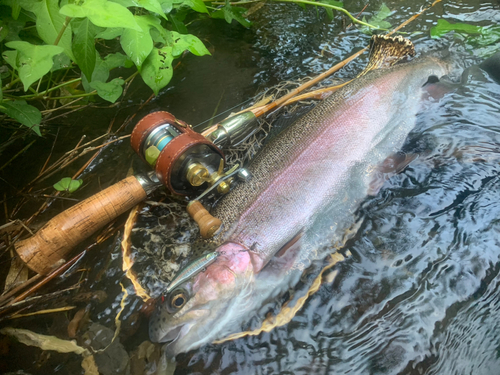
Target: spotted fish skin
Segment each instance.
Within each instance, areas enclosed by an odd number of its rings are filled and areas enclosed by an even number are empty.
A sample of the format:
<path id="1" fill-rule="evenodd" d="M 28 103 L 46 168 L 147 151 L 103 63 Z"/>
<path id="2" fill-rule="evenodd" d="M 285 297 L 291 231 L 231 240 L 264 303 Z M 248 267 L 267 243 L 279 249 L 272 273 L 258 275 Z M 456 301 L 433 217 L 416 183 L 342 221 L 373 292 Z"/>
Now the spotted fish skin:
<path id="1" fill-rule="evenodd" d="M 329 97 L 279 135 L 262 150 L 249 167 L 254 179 L 240 185 L 217 205 L 214 214 L 223 221 L 224 230 L 219 239 L 220 245 L 216 251 L 221 253 L 216 262 L 183 286 L 190 300 L 177 312 L 163 305 L 151 321 L 150 336 L 153 341 L 169 343 L 165 349 L 170 356 L 196 348 L 223 336 L 231 331 L 257 307 L 249 302 L 248 292 L 259 273 L 278 251 L 302 232 L 307 232 L 323 207 L 340 207 L 337 211 L 333 210 L 333 216 L 346 221 L 352 216 L 351 208 L 355 208 L 366 196 L 371 180 L 371 172 L 390 155 L 399 150 L 415 123 L 423 86 L 431 75 L 439 77 L 447 73 L 448 66 L 437 59 L 423 58 L 412 62 L 374 71 L 362 76 Z"/>

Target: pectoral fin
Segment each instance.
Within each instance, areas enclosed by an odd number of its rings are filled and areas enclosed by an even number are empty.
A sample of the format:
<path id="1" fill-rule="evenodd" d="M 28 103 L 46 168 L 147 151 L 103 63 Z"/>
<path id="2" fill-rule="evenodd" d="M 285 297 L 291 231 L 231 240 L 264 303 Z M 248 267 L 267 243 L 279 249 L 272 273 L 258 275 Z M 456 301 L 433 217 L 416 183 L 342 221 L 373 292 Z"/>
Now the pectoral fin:
<path id="1" fill-rule="evenodd" d="M 270 272 L 275 276 L 282 272 L 286 272 L 294 263 L 300 251 L 302 243 L 301 239 L 303 235 L 303 231 L 301 231 L 284 245 L 266 265 L 261 267 L 263 270 L 263 272 Z M 252 260 L 254 264 L 254 270 L 255 268 L 255 262 Z"/>
<path id="2" fill-rule="evenodd" d="M 408 154 L 401 152 L 393 154 L 386 158 L 383 163 L 376 168 L 372 176 L 372 180 L 369 185 L 367 195 L 373 196 L 377 195 L 380 189 L 383 185 L 388 179 L 404 170 L 412 161 L 418 158 L 418 154 Z"/>

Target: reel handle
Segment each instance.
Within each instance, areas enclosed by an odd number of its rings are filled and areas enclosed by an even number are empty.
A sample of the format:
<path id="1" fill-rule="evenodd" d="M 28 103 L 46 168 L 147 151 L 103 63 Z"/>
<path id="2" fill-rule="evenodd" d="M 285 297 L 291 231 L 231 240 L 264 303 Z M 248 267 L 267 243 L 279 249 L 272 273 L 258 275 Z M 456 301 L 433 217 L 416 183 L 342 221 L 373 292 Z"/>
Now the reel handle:
<path id="1" fill-rule="evenodd" d="M 28 267 L 39 274 L 46 275 L 61 263 L 76 245 L 90 236 L 105 225 L 147 198 L 147 192 L 137 177 L 131 176 L 88 198 L 54 217 L 49 221 L 33 236 L 17 243 L 15 247 L 18 254 Z"/>

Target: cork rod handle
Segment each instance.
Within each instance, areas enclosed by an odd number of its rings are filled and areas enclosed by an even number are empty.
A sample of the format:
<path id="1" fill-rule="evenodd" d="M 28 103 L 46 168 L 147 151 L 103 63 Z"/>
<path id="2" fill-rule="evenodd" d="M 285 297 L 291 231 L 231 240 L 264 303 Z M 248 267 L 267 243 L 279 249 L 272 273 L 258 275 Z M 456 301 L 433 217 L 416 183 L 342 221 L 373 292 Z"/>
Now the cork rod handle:
<path id="1" fill-rule="evenodd" d="M 21 259 L 34 271 L 40 274 L 46 274 L 65 260 L 73 248 L 83 240 L 87 238 L 108 223 L 146 198 L 147 194 L 135 176 L 131 176 L 113 185 L 93 196 L 79 203 L 54 217 L 48 222 L 33 236 L 16 244 L 16 250 Z"/>

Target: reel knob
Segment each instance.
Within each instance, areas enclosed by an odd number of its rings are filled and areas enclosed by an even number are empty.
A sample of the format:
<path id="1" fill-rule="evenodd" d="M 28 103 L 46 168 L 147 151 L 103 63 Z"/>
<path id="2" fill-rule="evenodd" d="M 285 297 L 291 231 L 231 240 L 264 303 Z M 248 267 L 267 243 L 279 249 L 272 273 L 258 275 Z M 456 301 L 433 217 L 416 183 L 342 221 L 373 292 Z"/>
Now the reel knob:
<path id="1" fill-rule="evenodd" d="M 212 216 L 204 207 L 199 201 L 193 200 L 188 204 L 187 209 L 188 212 L 195 222 L 199 225 L 200 231 L 201 236 L 206 239 L 212 238 L 220 228 L 222 224 L 221 220 Z"/>

